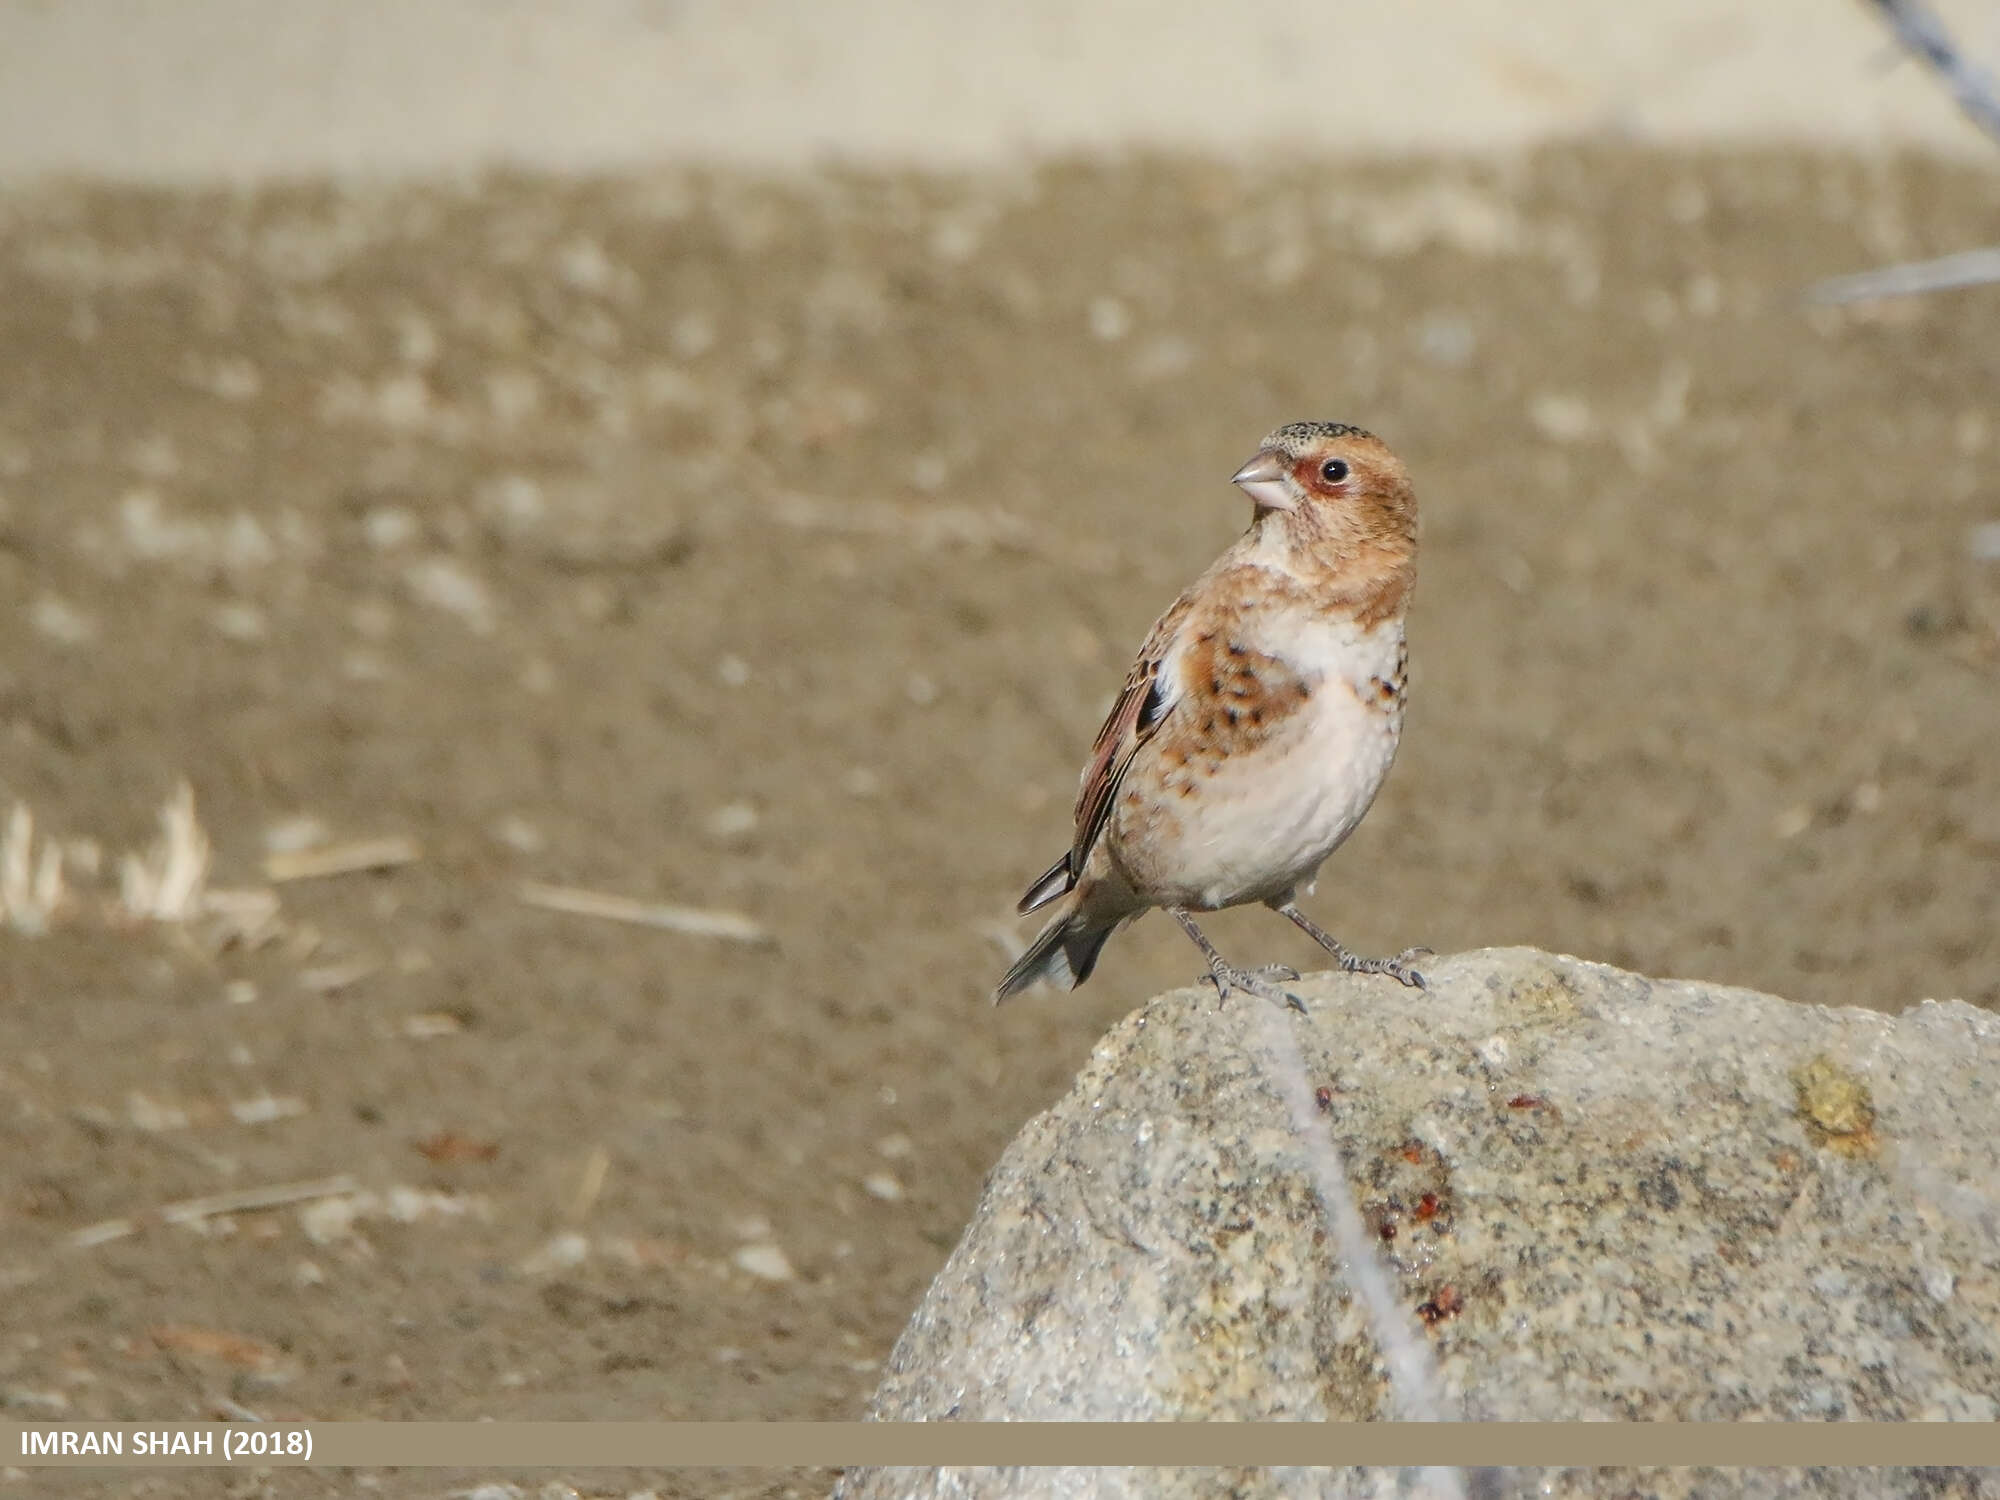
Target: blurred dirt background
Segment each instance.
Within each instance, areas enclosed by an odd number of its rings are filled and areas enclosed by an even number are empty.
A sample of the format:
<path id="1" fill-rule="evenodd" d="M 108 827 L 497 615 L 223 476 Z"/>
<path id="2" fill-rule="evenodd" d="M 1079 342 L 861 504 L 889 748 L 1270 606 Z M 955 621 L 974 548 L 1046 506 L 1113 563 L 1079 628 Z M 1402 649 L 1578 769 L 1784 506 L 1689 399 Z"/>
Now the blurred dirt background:
<path id="1" fill-rule="evenodd" d="M 1992 793 L 2000 725 L 2000 294 L 1980 291 L 1833 311 L 1801 303 L 1814 278 L 2000 238 L 1995 175 L 1918 159 L 1562 148 L 1503 164 L 1299 158 L 1256 170 L 1173 156 L 946 176 L 700 173 L 212 193 L 44 187 L 0 198 L 0 796 L 64 850 L 70 895 L 43 932 L 0 931 L 0 1396 L 16 1418 L 841 1418 L 858 1414 L 903 1320 L 958 1233 L 989 1163 L 1120 1014 L 1200 971 L 1185 938 L 1157 918 L 1117 939 L 1089 988 L 991 1009 L 984 999 L 1019 934 L 1011 902 L 1065 841 L 1077 767 L 1147 624 L 1248 518 L 1226 477 L 1279 421 L 1337 417 L 1383 432 L 1418 476 L 1425 527 L 1405 750 L 1382 799 L 1307 905 L 1362 950 L 1530 943 L 1640 969 L 1894 1011 L 1926 996 L 1999 1000 L 2000 807 Z M 214 850 L 210 887 L 269 894 L 180 922 L 120 914 L 116 857 L 148 846 L 183 777 Z M 748 915 L 769 944 L 652 930 L 527 906 L 524 879 Z M 386 869 L 270 884 L 266 858 L 394 835 L 421 855 Z M 165 1204 L 343 1174 L 351 1181 L 303 1202 L 159 1225 Z M 1214 924 L 1239 961 L 1310 963 L 1314 950 L 1268 913 Z M 660 1495 L 816 1493 L 825 1476 L 659 1475 Z M 286 1493 L 446 1493 L 449 1479 L 322 1475 L 287 1480 Z M 158 1473 L 101 1480 L 105 1493 L 219 1493 Z"/>

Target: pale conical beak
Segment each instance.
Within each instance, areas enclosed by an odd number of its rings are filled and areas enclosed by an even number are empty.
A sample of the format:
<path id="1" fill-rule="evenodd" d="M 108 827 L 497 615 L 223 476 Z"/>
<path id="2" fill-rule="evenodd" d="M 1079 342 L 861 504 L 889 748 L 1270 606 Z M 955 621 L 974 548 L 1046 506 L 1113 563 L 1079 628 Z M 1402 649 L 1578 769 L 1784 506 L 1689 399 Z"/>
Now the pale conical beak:
<path id="1" fill-rule="evenodd" d="M 1232 483 L 1240 487 L 1253 499 L 1259 510 L 1291 510 L 1297 507 L 1288 487 L 1289 459 L 1287 455 L 1275 449 L 1263 449 L 1232 476 Z"/>

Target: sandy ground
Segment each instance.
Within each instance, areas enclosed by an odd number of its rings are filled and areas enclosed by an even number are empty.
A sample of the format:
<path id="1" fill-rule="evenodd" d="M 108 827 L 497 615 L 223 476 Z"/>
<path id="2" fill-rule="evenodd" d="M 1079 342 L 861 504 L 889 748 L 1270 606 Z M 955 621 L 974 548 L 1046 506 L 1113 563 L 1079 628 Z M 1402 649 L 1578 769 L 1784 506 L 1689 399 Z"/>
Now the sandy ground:
<path id="1" fill-rule="evenodd" d="M 1811 278 L 1995 239 L 1995 176 L 1918 160 L 1560 149 L 1510 164 L 1291 162 L 1256 173 L 1178 157 L 959 178 L 654 173 L 612 180 L 216 195 L 56 189 L 0 198 L 0 791 L 68 847 L 74 895 L 46 936 L 0 933 L 0 1390 L 19 1417 L 745 1418 L 851 1416 L 1002 1146 L 1122 1012 L 1198 972 L 1192 948 L 1157 919 L 1118 939 L 1087 990 L 988 1008 L 1018 889 L 1063 844 L 1077 765 L 1146 624 L 1246 520 L 1226 476 L 1281 419 L 1337 416 L 1388 434 L 1418 475 L 1426 526 L 1404 759 L 1310 907 L 1363 950 L 1527 943 L 1839 1005 L 1997 999 L 2000 563 L 1992 562 L 2000 300 L 1980 292 L 1838 313 L 1799 304 Z M 115 855 L 144 847 L 183 776 L 214 844 L 213 887 L 276 891 L 277 914 L 252 933 L 117 918 Z M 774 935 L 764 948 L 528 908 L 524 878 L 748 914 Z M 392 834 L 423 853 L 397 869 L 266 885 L 270 849 Z M 190 1197 L 343 1174 L 355 1190 L 317 1203 L 149 1226 L 143 1212 Z M 812 1494 L 824 1476 L 574 1476 L 584 1493 Z M 1241 960 L 1309 962 L 1302 939 L 1254 912 L 1213 928 Z M 444 1495 L 464 1476 L 287 1478 L 272 1492 Z M 215 1494 L 158 1474 L 97 1481 L 93 1494 Z M 78 1230 L 138 1213 L 136 1233 L 78 1249 Z"/>

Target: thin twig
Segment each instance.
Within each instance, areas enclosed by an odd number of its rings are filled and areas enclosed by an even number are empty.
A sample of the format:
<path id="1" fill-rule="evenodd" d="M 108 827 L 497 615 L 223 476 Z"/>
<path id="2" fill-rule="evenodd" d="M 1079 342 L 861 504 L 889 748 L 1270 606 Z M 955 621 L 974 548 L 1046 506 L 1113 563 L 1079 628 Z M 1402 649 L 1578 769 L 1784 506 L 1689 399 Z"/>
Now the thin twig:
<path id="1" fill-rule="evenodd" d="M 644 902 L 621 896 L 574 887 L 558 886 L 529 881 L 522 883 L 517 894 L 524 904 L 548 910 L 751 944 L 765 944 L 772 941 L 767 929 L 748 916 L 737 912 Z"/>
<path id="2" fill-rule="evenodd" d="M 1986 71 L 1970 62 L 1955 44 L 1941 18 L 1922 0 L 1871 0 L 1905 50 L 1922 58 L 1943 78 L 1962 111 L 1989 136 L 2000 142 L 2000 89 Z M 2000 249 L 1985 249 L 1826 279 L 1807 289 L 1806 300 L 1819 304 L 1835 304 L 1967 287 L 2000 281 Z"/>
<path id="3" fill-rule="evenodd" d="M 1872 0 L 1904 48 L 1924 59 L 1942 76 L 1962 111 L 1995 140 L 2000 142 L 2000 95 L 1991 76 L 1964 58 L 1942 21 L 1922 0 Z"/>
<path id="4" fill-rule="evenodd" d="M 1361 1305 L 1386 1368 L 1397 1420 L 1439 1423 L 1446 1418 L 1436 1361 L 1428 1344 L 1411 1323 L 1399 1303 L 1391 1276 L 1380 1260 L 1374 1241 L 1354 1204 L 1343 1156 L 1330 1128 L 1319 1118 L 1302 1052 L 1284 1011 L 1273 1005 L 1258 1005 L 1273 1082 L 1284 1100 L 1292 1129 L 1309 1167 L 1331 1241 L 1355 1300 Z M 1466 1500 L 1465 1475 L 1456 1468 L 1438 1467 L 1424 1470 L 1420 1481 L 1432 1494 L 1452 1500 Z"/>
<path id="5" fill-rule="evenodd" d="M 303 969 L 297 976 L 298 986 L 310 993 L 328 995 L 337 993 L 372 976 L 380 966 L 375 960 L 368 958 L 358 958 L 350 960 Z"/>
<path id="6" fill-rule="evenodd" d="M 396 835 L 324 847 L 274 853 L 265 859 L 265 877 L 274 884 L 393 868 L 415 862 L 422 857 L 421 847 L 414 838 Z"/>
<path id="7" fill-rule="evenodd" d="M 141 1215 L 111 1219 L 80 1229 L 69 1236 L 72 1247 L 85 1248 L 130 1236 L 151 1225 L 195 1223 L 214 1216 L 288 1206 L 296 1203 L 349 1195 L 359 1188 L 354 1178 L 343 1173 L 334 1177 L 242 1189 L 187 1199 Z"/>
<path id="8" fill-rule="evenodd" d="M 1963 252 L 1927 261 L 1913 262 L 1826 279 L 1808 288 L 1808 301 L 1821 304 L 1835 304 L 1967 287 L 2000 281 L 2000 247 Z"/>

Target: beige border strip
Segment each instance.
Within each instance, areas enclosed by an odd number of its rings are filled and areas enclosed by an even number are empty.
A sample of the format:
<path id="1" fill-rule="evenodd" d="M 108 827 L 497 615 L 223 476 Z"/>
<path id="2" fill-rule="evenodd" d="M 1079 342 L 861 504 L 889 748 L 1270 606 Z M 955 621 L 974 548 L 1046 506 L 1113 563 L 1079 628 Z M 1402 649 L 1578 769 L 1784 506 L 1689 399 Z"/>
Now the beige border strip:
<path id="1" fill-rule="evenodd" d="M 480 1468 L 1081 1465 L 1524 1466 L 2000 1466 L 2000 1425 L 1965 1423 L 1674 1423 L 1211 1424 L 1013 1423 L 576 1423 L 520 1422 L 157 1424 L 0 1423 L 0 1466 L 156 1467 L 193 1465 L 430 1466 Z M 98 1453 L 45 1457 L 40 1433 L 121 1435 L 120 1456 Z M 195 1453 L 160 1456 L 160 1435 L 187 1434 Z M 224 1460 L 223 1445 L 260 1449 Z M 135 1456 L 137 1433 L 149 1436 L 145 1456 Z"/>

